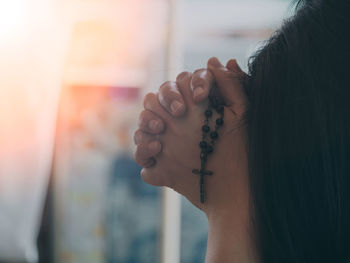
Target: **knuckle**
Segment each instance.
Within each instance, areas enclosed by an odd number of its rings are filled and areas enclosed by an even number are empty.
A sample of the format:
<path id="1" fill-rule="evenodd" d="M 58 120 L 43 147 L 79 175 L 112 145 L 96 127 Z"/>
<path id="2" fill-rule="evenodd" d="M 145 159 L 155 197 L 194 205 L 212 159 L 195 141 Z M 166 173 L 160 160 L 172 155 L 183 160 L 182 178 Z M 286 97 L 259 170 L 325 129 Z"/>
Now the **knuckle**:
<path id="1" fill-rule="evenodd" d="M 136 163 L 140 165 L 141 167 L 142 165 L 142 159 L 140 158 L 140 154 L 138 149 L 137 147 L 134 153 L 133 152 L 133 157 Z"/>
<path id="2" fill-rule="evenodd" d="M 142 128 L 146 125 L 144 124 L 148 121 L 147 114 L 148 116 L 148 112 L 145 110 L 144 110 L 139 114 L 138 125 L 141 129 Z"/>
<path id="3" fill-rule="evenodd" d="M 138 127 L 141 133 L 157 133 L 162 132 L 165 126 L 165 125 L 164 121 L 152 112 L 149 110 L 145 110 L 140 113 L 138 121 Z M 142 135 L 144 138 L 144 134 Z M 138 132 L 137 130 L 135 133 Z"/>
<path id="4" fill-rule="evenodd" d="M 142 155 L 139 150 L 136 150 L 134 153 L 134 159 L 136 163 L 142 167 L 144 167 L 144 168 L 152 166 L 151 159 L 152 161 L 152 158 L 148 158 L 148 157 Z"/>
<path id="5" fill-rule="evenodd" d="M 141 144 L 138 144 L 136 148 L 136 153 L 135 151 L 137 159 L 140 160 L 140 161 L 148 158 L 148 151 L 146 145 L 143 143 L 139 143 Z"/>
<path id="6" fill-rule="evenodd" d="M 165 109 L 169 111 L 170 109 L 170 103 L 175 99 L 180 100 L 178 101 L 182 102 L 182 96 L 180 92 L 176 83 L 174 82 L 169 82 L 165 85 L 160 87 L 159 93 L 158 94 L 158 98 L 160 103 Z"/>
<path id="7" fill-rule="evenodd" d="M 161 106 L 167 110 L 170 110 L 168 109 L 169 105 L 169 100 L 168 100 L 166 95 L 164 94 L 167 93 L 163 90 L 160 90 L 158 94 L 158 100 Z"/>
<path id="8" fill-rule="evenodd" d="M 191 75 L 191 73 L 187 71 L 185 71 L 181 72 L 181 73 L 177 75 L 176 80 L 177 81 L 181 81 L 186 78 L 189 78 Z"/>
<path id="9" fill-rule="evenodd" d="M 140 129 L 136 131 L 135 130 L 134 137 L 134 142 L 136 145 L 140 144 L 143 140 L 143 133 Z"/>
<path id="10" fill-rule="evenodd" d="M 176 82 L 166 81 L 161 87 L 160 85 L 158 96 L 160 99 L 167 100 L 167 99 L 173 97 L 171 96 L 176 96 L 180 94 L 178 90 Z"/>
<path id="11" fill-rule="evenodd" d="M 198 86 L 202 85 L 200 86 L 208 85 L 208 81 L 204 78 L 200 76 L 192 78 L 192 85 L 194 86 Z"/>
<path id="12" fill-rule="evenodd" d="M 143 103 L 144 107 L 145 107 L 152 101 L 153 101 L 156 95 L 153 93 L 147 93 L 144 98 Z"/>
<path id="13" fill-rule="evenodd" d="M 163 90 L 174 86 L 175 84 L 175 83 L 171 81 L 167 81 L 165 82 L 160 86 L 160 90 Z"/>
<path id="14" fill-rule="evenodd" d="M 193 74 L 194 75 L 199 75 L 204 74 L 202 73 L 207 71 L 208 70 L 204 68 L 200 68 L 200 69 L 195 70 Z"/>

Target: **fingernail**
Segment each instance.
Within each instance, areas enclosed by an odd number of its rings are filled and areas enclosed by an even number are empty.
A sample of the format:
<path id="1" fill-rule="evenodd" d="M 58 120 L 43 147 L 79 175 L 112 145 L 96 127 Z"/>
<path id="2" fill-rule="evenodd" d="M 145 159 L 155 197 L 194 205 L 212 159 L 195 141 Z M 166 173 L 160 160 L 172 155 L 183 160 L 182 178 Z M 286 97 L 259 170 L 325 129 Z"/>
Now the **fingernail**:
<path id="1" fill-rule="evenodd" d="M 200 87 L 196 87 L 193 92 L 194 96 L 194 98 L 200 97 L 204 92 L 204 88 L 199 86 Z"/>
<path id="2" fill-rule="evenodd" d="M 154 141 L 150 143 L 149 144 L 148 146 L 150 150 L 155 151 L 159 148 L 160 144 L 158 141 Z"/>
<path id="3" fill-rule="evenodd" d="M 137 134 L 134 134 L 134 138 L 135 144 L 136 144 L 140 143 L 141 139 L 142 139 L 140 134 L 139 133 L 135 133 Z"/>
<path id="4" fill-rule="evenodd" d="M 154 131 L 156 131 L 160 128 L 160 124 L 159 121 L 155 120 L 150 120 L 149 124 L 149 128 Z"/>
<path id="5" fill-rule="evenodd" d="M 171 110 L 173 113 L 177 113 L 180 112 L 180 111 L 183 107 L 184 105 L 180 102 L 176 100 L 172 102 L 170 106 Z"/>
<path id="6" fill-rule="evenodd" d="M 220 61 L 215 57 L 214 57 L 209 60 L 209 64 L 213 66 L 214 67 L 220 67 L 221 65 Z"/>

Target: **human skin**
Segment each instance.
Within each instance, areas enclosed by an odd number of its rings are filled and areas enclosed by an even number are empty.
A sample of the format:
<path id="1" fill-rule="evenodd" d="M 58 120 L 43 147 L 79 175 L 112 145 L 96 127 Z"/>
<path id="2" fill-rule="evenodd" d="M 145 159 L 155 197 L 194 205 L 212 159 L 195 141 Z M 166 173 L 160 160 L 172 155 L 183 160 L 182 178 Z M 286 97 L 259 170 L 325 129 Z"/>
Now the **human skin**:
<path id="1" fill-rule="evenodd" d="M 241 82 L 244 75 L 234 60 L 230 60 L 225 67 L 215 58 L 208 60 L 208 70 L 202 70 L 193 74 L 185 72 L 180 74 L 175 82 L 168 82 L 163 84 L 158 94 L 147 94 L 144 101 L 145 112 L 141 113 L 140 129 L 135 134 L 135 142 L 137 146 L 135 154 L 135 160 L 144 167 L 141 174 L 144 181 L 153 185 L 170 187 L 184 196 L 207 215 L 209 226 L 209 230 L 206 262 L 257 262 L 250 222 L 248 167 L 246 149 L 245 126 L 242 118 L 246 108 L 246 101 Z M 214 153 L 208 158 L 207 169 L 212 170 L 214 175 L 205 177 L 206 193 L 206 199 L 204 204 L 200 203 L 199 196 L 199 176 L 192 173 L 192 168 L 198 168 L 200 164 L 199 154 L 200 150 L 198 145 L 201 138 L 201 128 L 204 117 L 203 113 L 206 108 L 208 92 L 214 80 L 225 101 L 224 127 L 219 130 L 219 138 L 215 146 Z M 148 123 L 153 117 L 158 123 L 158 131 L 153 134 L 160 134 L 157 139 L 149 131 L 142 117 L 148 119 Z M 194 78 L 204 79 L 200 85 L 204 92 L 196 97 Z M 175 98 L 181 103 L 182 98 L 183 106 L 171 107 L 171 102 Z M 147 145 L 152 145 L 152 143 L 157 145 L 153 150 L 149 148 L 147 153 Z M 181 94 L 175 97 L 176 90 Z M 171 109 L 178 109 L 173 113 Z"/>

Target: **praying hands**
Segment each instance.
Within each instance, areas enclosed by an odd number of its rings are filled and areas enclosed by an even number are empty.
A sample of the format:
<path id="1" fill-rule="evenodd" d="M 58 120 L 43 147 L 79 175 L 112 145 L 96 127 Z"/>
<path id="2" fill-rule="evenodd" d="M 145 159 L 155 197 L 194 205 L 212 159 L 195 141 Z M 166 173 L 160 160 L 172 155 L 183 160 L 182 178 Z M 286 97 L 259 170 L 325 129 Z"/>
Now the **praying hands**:
<path id="1" fill-rule="evenodd" d="M 184 196 L 201 209 L 212 205 L 225 203 L 224 199 L 228 197 L 233 189 L 240 185 L 233 178 L 246 169 L 244 126 L 243 118 L 246 106 L 246 100 L 243 90 L 242 83 L 245 73 L 240 69 L 235 60 L 230 60 L 225 67 L 215 58 L 210 58 L 207 69 L 199 69 L 192 74 L 188 72 L 184 72 L 178 75 L 175 82 L 165 82 L 160 88 L 157 94 L 150 93 L 145 96 L 144 103 L 145 110 L 140 113 L 139 130 L 135 131 L 134 139 L 137 146 L 134 156 L 137 163 L 143 167 L 141 174 L 144 181 L 153 185 L 170 187 Z M 214 176 L 205 176 L 205 184 L 206 200 L 204 204 L 200 202 L 200 176 L 191 171 L 195 168 L 200 168 L 201 164 L 199 143 L 202 139 L 202 128 L 205 117 L 204 113 L 209 103 L 208 94 L 215 83 L 225 103 L 224 112 L 224 126 L 218 131 L 219 136 L 212 154 L 208 156 L 207 169 L 213 171 Z M 215 121 L 217 115 L 212 119 Z M 231 177 L 228 181 L 226 177 Z M 226 193 L 226 188 L 230 193 Z"/>

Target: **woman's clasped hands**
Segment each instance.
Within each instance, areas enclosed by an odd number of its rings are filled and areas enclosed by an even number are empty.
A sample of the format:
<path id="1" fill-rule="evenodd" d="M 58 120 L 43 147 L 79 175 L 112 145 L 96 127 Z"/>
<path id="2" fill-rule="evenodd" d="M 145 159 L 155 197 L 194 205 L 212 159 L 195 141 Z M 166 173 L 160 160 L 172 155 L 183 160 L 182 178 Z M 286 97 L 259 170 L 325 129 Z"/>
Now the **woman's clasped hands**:
<path id="1" fill-rule="evenodd" d="M 241 192 L 242 181 L 241 174 L 246 172 L 247 168 L 245 140 L 244 115 L 246 108 L 246 99 L 242 84 L 245 74 L 234 59 L 228 61 L 226 67 L 221 64 L 217 58 L 212 58 L 208 60 L 207 69 L 198 69 L 194 73 L 184 72 L 180 73 L 174 82 L 169 81 L 162 84 L 157 94 L 149 93 L 144 97 L 144 108 L 139 117 L 139 128 L 134 135 L 134 141 L 137 146 L 134 155 L 135 161 L 143 167 L 141 174 L 144 181 L 155 186 L 166 186 L 171 188 L 183 195 L 196 206 L 207 212 L 205 208 L 214 206 L 218 208 L 225 204 L 227 200 L 232 200 L 232 191 Z M 192 168 L 200 168 L 200 150 L 199 143 L 202 138 L 202 127 L 205 118 L 204 113 L 208 105 L 208 93 L 215 83 L 225 103 L 224 112 L 224 125 L 219 131 L 219 137 L 215 145 L 213 154 L 208 158 L 207 169 L 212 170 L 214 174 L 205 178 L 206 203 L 202 204 L 199 199 L 199 175 L 192 173 Z"/>

